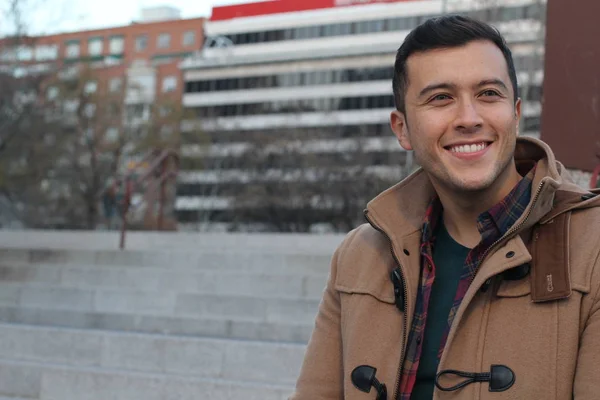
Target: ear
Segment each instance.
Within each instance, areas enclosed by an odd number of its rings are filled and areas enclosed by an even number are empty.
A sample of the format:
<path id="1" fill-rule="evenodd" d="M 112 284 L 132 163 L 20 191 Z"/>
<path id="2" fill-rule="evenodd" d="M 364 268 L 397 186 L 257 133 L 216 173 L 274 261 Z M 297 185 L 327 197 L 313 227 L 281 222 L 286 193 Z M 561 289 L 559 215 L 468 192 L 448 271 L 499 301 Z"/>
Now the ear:
<path id="1" fill-rule="evenodd" d="M 515 110 L 516 126 L 516 130 L 518 136 L 520 132 L 520 124 L 522 109 L 522 102 L 521 98 L 518 98 L 515 104 Z"/>
<path id="2" fill-rule="evenodd" d="M 398 140 L 400 144 L 405 150 L 409 151 L 413 149 L 410 140 L 405 114 L 395 109 L 390 116 L 390 122 L 391 128 Z"/>

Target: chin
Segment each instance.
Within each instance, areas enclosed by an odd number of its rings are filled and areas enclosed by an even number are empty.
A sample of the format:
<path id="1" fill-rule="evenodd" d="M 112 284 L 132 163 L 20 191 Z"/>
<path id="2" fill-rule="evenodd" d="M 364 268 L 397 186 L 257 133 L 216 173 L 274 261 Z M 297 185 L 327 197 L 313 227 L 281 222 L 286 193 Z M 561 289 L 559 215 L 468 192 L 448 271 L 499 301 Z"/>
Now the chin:
<path id="1" fill-rule="evenodd" d="M 458 191 L 471 192 L 479 192 L 484 191 L 491 187 L 494 181 L 493 177 L 485 176 L 487 177 L 456 177 L 450 180 L 453 187 L 454 185 L 454 189 Z"/>

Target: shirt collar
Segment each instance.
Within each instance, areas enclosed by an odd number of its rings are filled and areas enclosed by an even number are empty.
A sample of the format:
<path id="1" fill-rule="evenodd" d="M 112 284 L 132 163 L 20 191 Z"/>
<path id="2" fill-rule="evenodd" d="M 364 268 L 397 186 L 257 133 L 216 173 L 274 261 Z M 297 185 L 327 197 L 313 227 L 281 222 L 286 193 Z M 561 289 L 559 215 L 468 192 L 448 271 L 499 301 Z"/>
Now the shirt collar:
<path id="1" fill-rule="evenodd" d="M 495 236 L 500 237 L 506 233 L 519 218 L 527 206 L 531 198 L 531 188 L 533 179 L 535 172 L 535 164 L 528 173 L 520 180 L 506 197 L 488 210 L 479 215 L 478 220 L 478 229 L 482 237 L 492 234 Z M 431 201 L 425 214 L 422 232 L 422 243 L 433 242 L 433 234 L 436 230 L 437 224 L 443 212 L 443 208 L 438 196 L 436 196 Z"/>

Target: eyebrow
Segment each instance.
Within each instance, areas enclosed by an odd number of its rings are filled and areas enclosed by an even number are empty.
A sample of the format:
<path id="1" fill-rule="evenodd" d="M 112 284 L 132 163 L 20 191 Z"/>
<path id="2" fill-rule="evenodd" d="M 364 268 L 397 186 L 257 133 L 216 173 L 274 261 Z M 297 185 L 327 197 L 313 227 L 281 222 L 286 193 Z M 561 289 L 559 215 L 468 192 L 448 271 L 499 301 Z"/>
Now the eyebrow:
<path id="1" fill-rule="evenodd" d="M 456 84 L 446 83 L 435 83 L 430 85 L 429 85 L 422 89 L 419 94 L 418 97 L 420 98 L 431 92 L 436 90 L 443 89 L 451 90 L 456 88 Z"/>
<path id="2" fill-rule="evenodd" d="M 508 91 L 508 88 L 506 84 L 501 80 L 496 78 L 491 78 L 493 79 L 486 79 L 479 82 L 475 87 L 480 87 L 488 85 L 494 85 L 502 87 L 504 90 Z"/>
<path id="3" fill-rule="evenodd" d="M 433 91 L 441 89 L 451 90 L 456 89 L 457 85 L 450 83 L 434 83 L 423 88 L 420 92 L 418 96 L 420 98 L 424 96 Z M 499 86 L 508 92 L 508 87 L 502 80 L 495 78 L 485 79 L 481 81 L 473 87 L 477 88 L 488 85 L 492 85 Z"/>

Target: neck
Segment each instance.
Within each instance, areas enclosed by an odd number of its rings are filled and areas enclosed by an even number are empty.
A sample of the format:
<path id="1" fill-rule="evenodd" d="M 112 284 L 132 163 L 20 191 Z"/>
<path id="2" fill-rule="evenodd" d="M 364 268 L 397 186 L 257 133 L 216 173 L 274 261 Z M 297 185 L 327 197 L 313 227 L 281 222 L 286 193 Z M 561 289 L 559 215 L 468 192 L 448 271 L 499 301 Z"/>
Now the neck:
<path id="1" fill-rule="evenodd" d="M 444 210 L 443 215 L 443 221 L 448 232 L 455 241 L 469 248 L 474 248 L 481 240 L 480 232 L 477 227 L 477 220 L 480 215 L 494 206 L 507 196 L 521 178 L 513 162 L 502 175 L 498 177 L 492 185 L 484 190 L 467 192 L 463 191 L 454 191 L 439 185 L 433 184 L 442 204 Z"/>

